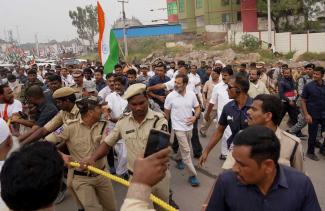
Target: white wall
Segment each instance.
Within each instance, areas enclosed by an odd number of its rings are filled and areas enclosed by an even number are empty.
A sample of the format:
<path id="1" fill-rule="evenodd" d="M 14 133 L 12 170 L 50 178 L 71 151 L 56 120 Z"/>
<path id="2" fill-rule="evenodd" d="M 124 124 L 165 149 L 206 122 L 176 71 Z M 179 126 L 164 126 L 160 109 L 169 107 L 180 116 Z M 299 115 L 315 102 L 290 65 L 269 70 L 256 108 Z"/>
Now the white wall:
<path id="1" fill-rule="evenodd" d="M 298 51 L 303 53 L 308 51 L 309 52 L 314 52 L 316 53 L 325 52 L 325 33 L 320 33 L 298 34 L 292 34 L 289 32 L 281 33 L 277 33 L 271 32 L 271 42 L 277 52 L 286 53 L 293 51 Z M 256 32 L 240 32 L 228 31 L 228 41 L 234 43 L 239 44 L 243 35 L 246 34 L 250 34 L 263 41 L 264 42 L 268 42 L 268 31 Z"/>

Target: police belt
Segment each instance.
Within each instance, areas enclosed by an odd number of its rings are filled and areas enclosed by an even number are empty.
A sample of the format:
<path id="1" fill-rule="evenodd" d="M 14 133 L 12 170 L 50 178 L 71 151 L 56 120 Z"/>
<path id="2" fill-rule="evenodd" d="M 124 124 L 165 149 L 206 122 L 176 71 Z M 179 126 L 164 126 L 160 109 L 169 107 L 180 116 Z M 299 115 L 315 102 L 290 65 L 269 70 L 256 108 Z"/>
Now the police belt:
<path id="1" fill-rule="evenodd" d="M 83 172 L 85 171 L 80 171 L 74 170 L 74 175 L 83 176 L 91 177 L 95 177 L 99 175 L 98 174 L 92 173 L 88 171 Z M 105 169 L 105 165 L 103 168 L 100 169 L 103 170 Z"/>

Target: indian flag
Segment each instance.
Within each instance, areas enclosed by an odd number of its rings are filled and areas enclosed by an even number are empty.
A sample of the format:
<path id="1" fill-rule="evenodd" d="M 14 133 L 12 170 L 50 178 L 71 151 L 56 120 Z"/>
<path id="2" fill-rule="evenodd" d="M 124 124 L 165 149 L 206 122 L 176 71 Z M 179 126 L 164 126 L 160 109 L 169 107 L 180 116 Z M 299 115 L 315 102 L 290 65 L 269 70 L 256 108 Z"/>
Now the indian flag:
<path id="1" fill-rule="evenodd" d="M 101 1 L 97 1 L 98 15 L 99 40 L 98 41 L 98 51 L 103 67 L 104 65 L 104 70 L 106 74 L 109 73 L 113 72 L 114 68 L 114 66 L 118 63 L 119 59 L 119 51 L 118 42 L 114 33 L 114 32 L 111 27 L 108 20 L 109 14 L 108 9 L 112 9 L 110 8 L 103 8 L 100 2 Z M 106 0 L 109 1 L 111 0 Z"/>

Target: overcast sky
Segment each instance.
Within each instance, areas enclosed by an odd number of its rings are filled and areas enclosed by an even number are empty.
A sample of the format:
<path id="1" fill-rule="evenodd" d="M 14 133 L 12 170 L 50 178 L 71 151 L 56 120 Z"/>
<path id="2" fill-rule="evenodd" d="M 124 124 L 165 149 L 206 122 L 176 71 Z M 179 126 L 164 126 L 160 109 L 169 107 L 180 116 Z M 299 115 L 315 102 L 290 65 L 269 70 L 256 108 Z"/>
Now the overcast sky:
<path id="1" fill-rule="evenodd" d="M 76 28 L 72 26 L 71 21 L 68 14 L 69 10 L 73 10 L 78 6 L 84 6 L 90 4 L 96 5 L 97 0 L 0 0 L 0 39 L 5 39 L 5 31 L 12 30 L 16 40 L 17 35 L 17 27 L 20 35 L 20 40 L 22 43 L 35 41 L 35 35 L 37 32 L 39 42 L 46 42 L 55 38 L 58 41 L 69 40 L 77 37 Z M 126 4 L 126 14 L 128 18 L 133 16 L 138 18 L 143 24 L 152 24 L 152 20 L 167 18 L 166 10 L 151 12 L 150 9 L 165 8 L 166 6 L 166 0 L 129 0 L 129 4 Z M 121 3 L 118 3 L 117 0 L 101 0 L 104 1 L 112 1 L 112 16 L 111 23 L 119 17 L 121 17 Z"/>

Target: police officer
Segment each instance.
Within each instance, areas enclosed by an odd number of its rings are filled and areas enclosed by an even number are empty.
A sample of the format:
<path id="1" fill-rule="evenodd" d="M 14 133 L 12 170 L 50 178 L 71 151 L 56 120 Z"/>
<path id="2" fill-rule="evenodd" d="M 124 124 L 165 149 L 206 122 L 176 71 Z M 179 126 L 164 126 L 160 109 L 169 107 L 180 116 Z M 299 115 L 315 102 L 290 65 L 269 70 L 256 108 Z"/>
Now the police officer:
<path id="1" fill-rule="evenodd" d="M 78 107 L 81 115 L 81 118 L 69 121 L 64 125 L 63 130 L 58 136 L 59 140 L 66 144 L 71 156 L 72 160 L 80 161 L 81 160 L 92 155 L 105 137 L 105 133 L 107 125 L 107 121 L 99 121 L 102 113 L 102 106 L 104 102 L 101 98 L 92 96 L 75 101 Z M 98 211 L 111 211 L 116 210 L 116 205 L 114 193 L 111 181 L 98 175 L 83 171 L 68 169 L 73 172 L 72 186 L 85 210 Z M 94 162 L 92 166 L 107 171 L 107 159 L 104 157 Z"/>
<path id="2" fill-rule="evenodd" d="M 82 94 L 84 85 L 83 74 L 82 70 L 78 69 L 77 69 L 73 71 L 72 76 L 74 80 L 75 85 L 69 86 L 74 89 L 76 93 L 78 99 L 79 98 L 83 95 Z"/>
<path id="3" fill-rule="evenodd" d="M 144 154 L 145 149 L 148 139 L 150 129 L 155 128 L 161 130 L 167 131 L 167 121 L 162 114 L 154 111 L 149 108 L 148 99 L 146 92 L 146 85 L 138 83 L 130 86 L 124 94 L 124 99 L 128 100 L 128 106 L 132 112 L 126 115 L 119 120 L 111 133 L 106 137 L 104 141 L 97 149 L 89 159 L 85 159 L 83 163 L 93 165 L 98 160 L 99 160 L 106 156 L 110 149 L 115 145 L 117 141 L 121 139 L 125 140 L 128 154 L 127 156 L 128 160 L 128 168 L 132 177 L 133 172 L 134 162 L 137 157 Z M 152 188 L 152 192 L 164 201 L 168 201 L 169 197 L 170 178 L 170 174 L 168 170 L 164 179 Z"/>
<path id="4" fill-rule="evenodd" d="M 76 98 L 75 94 L 75 90 L 69 87 L 64 87 L 57 90 L 53 93 L 53 98 L 55 99 L 57 107 L 60 109 L 59 113 L 54 117 L 46 124 L 42 127 L 38 128 L 19 137 L 22 145 L 27 144 L 38 140 L 43 137 L 48 141 L 54 143 L 58 143 L 57 137 L 62 131 L 63 127 L 62 125 L 67 123 L 68 120 L 72 120 L 76 119 L 80 117 L 80 113 L 78 108 L 75 104 Z M 71 182 L 73 176 L 71 172 L 67 177 L 67 185 L 69 189 L 71 194 L 73 195 L 79 209 L 79 210 L 83 210 L 83 207 L 71 186 L 72 186 Z M 65 193 L 63 191 L 59 193 Z"/>
<path id="5" fill-rule="evenodd" d="M 76 91 L 69 87 L 64 87 L 57 90 L 53 93 L 53 97 L 55 100 L 57 105 L 60 110 L 58 114 L 42 127 L 39 128 L 35 131 L 30 132 L 23 135 L 20 139 L 23 145 L 37 140 L 53 132 L 56 134 L 62 130 L 61 126 L 69 120 L 78 118 L 80 115 L 78 107 L 75 105 L 76 97 L 75 95 Z M 47 137 L 47 139 L 52 139 L 51 141 L 56 138 L 52 135 Z"/>
<path id="6" fill-rule="evenodd" d="M 248 116 L 248 126 L 259 125 L 264 126 L 269 128 L 274 131 L 281 144 L 280 153 L 279 163 L 283 165 L 290 166 L 300 171 L 304 172 L 303 161 L 303 151 L 301 142 L 299 138 L 286 132 L 278 127 L 281 120 L 281 116 L 279 111 L 282 109 L 282 105 L 281 100 L 277 97 L 273 95 L 262 94 L 255 97 L 252 104 L 250 108 L 247 112 Z M 228 169 L 232 168 L 235 162 L 234 158 L 230 152 L 222 167 L 224 169 Z"/>

